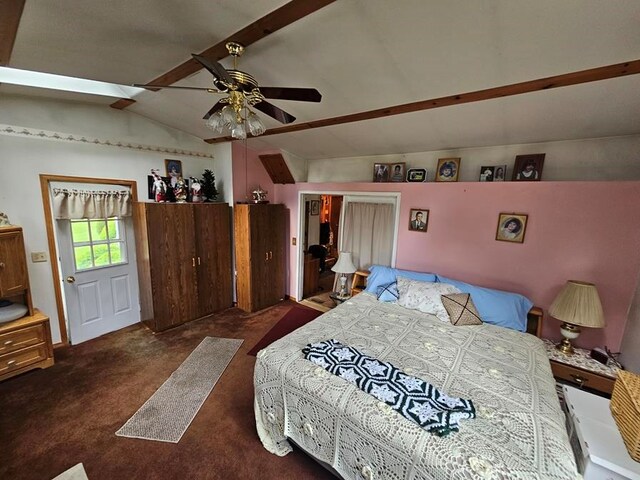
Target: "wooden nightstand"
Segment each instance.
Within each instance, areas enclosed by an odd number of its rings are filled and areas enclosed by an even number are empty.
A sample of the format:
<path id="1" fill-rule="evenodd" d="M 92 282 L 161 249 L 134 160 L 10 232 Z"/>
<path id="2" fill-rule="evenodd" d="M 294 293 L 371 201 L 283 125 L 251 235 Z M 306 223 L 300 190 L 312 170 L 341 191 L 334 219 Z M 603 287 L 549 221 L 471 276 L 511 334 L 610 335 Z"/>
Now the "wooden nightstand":
<path id="1" fill-rule="evenodd" d="M 351 291 L 351 297 L 361 292 L 366 288 L 366 284 L 367 278 L 370 273 L 368 270 L 361 270 L 354 273 L 352 282 Z"/>
<path id="2" fill-rule="evenodd" d="M 614 383 L 617 376 L 617 368 L 604 365 L 591 358 L 588 350 L 574 347 L 575 353 L 572 355 L 566 355 L 559 351 L 551 340 L 543 339 L 554 377 L 565 383 L 568 383 L 577 387 L 595 391 L 610 397 L 613 390 Z"/>

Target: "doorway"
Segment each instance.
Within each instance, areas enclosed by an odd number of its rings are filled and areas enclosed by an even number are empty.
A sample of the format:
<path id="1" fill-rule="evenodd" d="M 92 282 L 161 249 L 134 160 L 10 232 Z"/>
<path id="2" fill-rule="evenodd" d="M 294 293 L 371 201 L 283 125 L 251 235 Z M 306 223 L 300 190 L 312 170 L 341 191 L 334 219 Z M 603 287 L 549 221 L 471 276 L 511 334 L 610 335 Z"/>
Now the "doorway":
<path id="1" fill-rule="evenodd" d="M 131 324 L 139 322 L 139 297 L 133 220 L 131 216 L 110 216 L 103 218 L 60 219 L 54 220 L 52 205 L 53 188 L 74 189 L 90 191 L 123 190 L 130 192 L 131 202 L 137 202 L 136 181 L 51 175 L 42 174 L 40 178 L 54 290 L 62 345 L 79 343 Z"/>

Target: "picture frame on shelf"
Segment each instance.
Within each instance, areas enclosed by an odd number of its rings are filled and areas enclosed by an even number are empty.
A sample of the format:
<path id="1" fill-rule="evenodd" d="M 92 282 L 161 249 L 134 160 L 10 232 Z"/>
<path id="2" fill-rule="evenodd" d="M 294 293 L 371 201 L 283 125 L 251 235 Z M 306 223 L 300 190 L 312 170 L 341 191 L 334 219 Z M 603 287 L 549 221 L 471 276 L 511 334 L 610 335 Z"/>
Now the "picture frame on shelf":
<path id="1" fill-rule="evenodd" d="M 383 163 L 375 163 L 374 165 L 373 182 L 388 182 L 390 177 L 389 168 L 391 164 Z"/>
<path id="2" fill-rule="evenodd" d="M 166 184 L 171 188 L 175 187 L 176 184 L 179 177 L 183 177 L 182 162 L 179 160 L 169 159 L 165 159 L 166 176 L 170 178 L 170 182 Z"/>
<path id="3" fill-rule="evenodd" d="M 515 159 L 512 177 L 512 181 L 540 181 L 542 177 L 542 172 L 546 153 L 539 154 L 517 155 Z"/>
<path id="4" fill-rule="evenodd" d="M 428 228 L 429 210 L 420 208 L 411 208 L 409 214 L 409 231 L 413 231 L 426 233 Z"/>
<path id="5" fill-rule="evenodd" d="M 528 218 L 528 214 L 516 213 L 500 213 L 499 215 L 496 236 L 496 240 L 514 243 L 523 243 L 525 236 Z"/>
<path id="6" fill-rule="evenodd" d="M 318 200 L 311 200 L 310 203 L 310 215 L 314 216 L 319 215 L 320 207 L 320 201 Z"/>
<path id="7" fill-rule="evenodd" d="M 505 178 L 507 169 L 507 165 L 499 165 L 495 166 L 481 166 L 480 171 L 479 182 L 498 182 L 505 181 Z"/>
<path id="8" fill-rule="evenodd" d="M 405 163 L 403 162 L 396 163 L 390 164 L 390 182 L 405 182 Z"/>
<path id="9" fill-rule="evenodd" d="M 457 182 L 459 177 L 459 171 L 461 158 L 457 157 L 453 158 L 443 158 L 439 159 L 437 165 L 435 181 L 438 182 Z"/>
<path id="10" fill-rule="evenodd" d="M 411 168 L 407 170 L 407 174 L 406 178 L 407 182 L 427 182 L 427 170 L 422 168 Z"/>

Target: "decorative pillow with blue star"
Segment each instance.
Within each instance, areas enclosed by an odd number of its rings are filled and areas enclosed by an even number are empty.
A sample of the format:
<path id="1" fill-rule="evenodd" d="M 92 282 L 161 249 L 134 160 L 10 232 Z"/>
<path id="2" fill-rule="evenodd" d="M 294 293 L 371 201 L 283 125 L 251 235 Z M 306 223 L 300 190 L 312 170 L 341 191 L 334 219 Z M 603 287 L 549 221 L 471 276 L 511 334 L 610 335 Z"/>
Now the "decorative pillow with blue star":
<path id="1" fill-rule="evenodd" d="M 399 297 L 397 286 L 397 281 L 396 281 L 377 287 L 377 299 L 382 302 L 396 302 Z"/>

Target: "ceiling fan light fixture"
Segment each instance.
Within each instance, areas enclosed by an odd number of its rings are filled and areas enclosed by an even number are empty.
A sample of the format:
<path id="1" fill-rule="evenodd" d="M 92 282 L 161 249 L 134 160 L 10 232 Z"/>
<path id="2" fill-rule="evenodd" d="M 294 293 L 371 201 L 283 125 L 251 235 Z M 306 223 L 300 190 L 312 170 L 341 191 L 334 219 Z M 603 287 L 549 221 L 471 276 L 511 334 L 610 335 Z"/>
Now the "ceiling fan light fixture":
<path id="1" fill-rule="evenodd" d="M 232 128 L 231 133 L 232 138 L 238 139 L 242 140 L 247 138 L 246 130 L 243 123 L 238 123 Z"/>
<path id="2" fill-rule="evenodd" d="M 247 123 L 250 132 L 252 136 L 258 136 L 264 134 L 266 130 L 266 128 L 264 124 L 256 113 L 250 110 L 247 116 Z"/>
<path id="3" fill-rule="evenodd" d="M 219 133 L 221 133 L 224 127 L 224 123 L 220 112 L 217 112 L 213 114 L 206 120 L 205 125 L 209 128 Z"/>
<path id="4" fill-rule="evenodd" d="M 230 105 L 226 105 L 221 112 L 221 118 L 223 126 L 231 126 L 236 124 L 236 114 L 234 110 Z"/>

